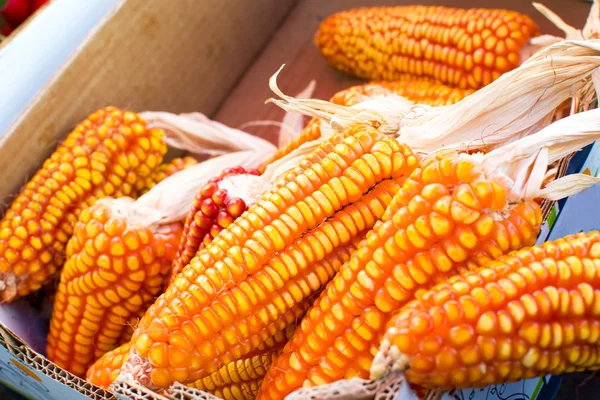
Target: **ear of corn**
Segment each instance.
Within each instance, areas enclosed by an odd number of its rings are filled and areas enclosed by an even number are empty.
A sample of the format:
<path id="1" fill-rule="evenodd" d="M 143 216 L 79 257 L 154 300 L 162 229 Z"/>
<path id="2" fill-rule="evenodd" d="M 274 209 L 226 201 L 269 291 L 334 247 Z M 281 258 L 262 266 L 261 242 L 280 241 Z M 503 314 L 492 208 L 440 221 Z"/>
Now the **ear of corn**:
<path id="1" fill-rule="evenodd" d="M 382 81 L 369 83 L 364 85 L 354 86 L 335 94 L 330 101 L 335 104 L 352 106 L 361 102 L 369 98 L 379 96 L 388 96 L 392 94 L 401 96 L 417 104 L 423 104 L 431 106 L 441 106 L 454 104 L 476 91 L 473 89 L 464 89 L 456 88 L 437 82 L 428 79 L 415 77 L 410 77 L 405 79 L 396 81 Z"/>
<path id="2" fill-rule="evenodd" d="M 475 271 L 456 276 L 430 290 L 418 293 L 415 299 L 399 311 L 391 321 L 372 372 L 376 377 L 389 370 L 405 370 L 407 379 L 420 385 L 432 388 L 479 387 L 552 374 L 559 374 L 598 368 L 600 361 L 598 342 L 600 335 L 600 295 L 598 291 L 600 271 L 600 234 L 595 232 L 573 235 L 537 246 L 514 252 Z"/>
<path id="3" fill-rule="evenodd" d="M 13 202 L 0 223 L 0 298 L 4 301 L 10 301 L 38 289 L 55 275 L 63 262 L 66 244 L 73 232 L 80 211 L 102 197 L 136 196 L 136 181 L 150 177 L 154 169 L 158 167 L 166 151 L 162 130 L 147 130 L 145 124 L 136 113 L 109 107 L 92 114 L 75 128 L 26 185 Z"/>
<path id="4" fill-rule="evenodd" d="M 495 9 L 461 9 L 438 6 L 401 6 L 387 7 L 360 8 L 336 13 L 322 22 L 315 37 L 315 43 L 319 51 L 333 67 L 363 79 L 388 81 L 406 79 L 407 75 L 433 79 L 439 82 L 464 89 L 468 88 L 477 89 L 489 84 L 503 73 L 516 68 L 521 62 L 519 52 L 531 37 L 538 34 L 538 27 L 530 18 L 517 12 Z"/>
<path id="5" fill-rule="evenodd" d="M 182 228 L 178 222 L 155 229 L 136 222 L 133 217 L 127 217 L 126 207 L 134 201 L 124 198 L 114 201 L 101 201 L 81 213 L 72 237 L 67 246 L 67 256 L 56 295 L 47 344 L 48 359 L 75 375 L 83 376 L 90 365 L 106 352 L 129 340 L 137 321 L 163 290 L 181 236 Z"/>
<path id="6" fill-rule="evenodd" d="M 343 90 L 335 94 L 330 100 L 334 104 L 349 106 L 357 104 L 371 97 L 378 96 L 387 96 L 394 94 L 402 96 L 415 103 L 433 106 L 438 106 L 454 104 L 475 91 L 471 89 L 463 89 L 455 88 L 423 78 L 411 77 L 403 80 L 388 82 L 384 81 L 355 86 Z M 303 144 L 321 138 L 320 118 L 312 118 L 299 135 L 286 145 L 278 149 L 274 156 L 266 163 L 259 169 L 263 173 L 267 165 L 285 156 L 298 148 Z"/>
<path id="7" fill-rule="evenodd" d="M 275 356 L 279 354 L 287 341 L 292 335 L 296 327 L 296 322 L 294 321 L 261 343 L 251 352 L 243 358 L 231 362 L 209 375 L 190 384 L 189 386 L 214 394 L 226 400 L 249 399 L 254 398 L 259 385 Z M 100 387 L 108 389 L 117 377 L 122 366 L 125 362 L 134 343 L 129 342 L 103 355 L 89 368 L 86 374 L 87 381 Z"/>
<path id="8" fill-rule="evenodd" d="M 246 174 L 259 175 L 257 170 L 246 170 L 241 167 L 225 168 L 219 176 L 211 179 L 200 191 L 186 218 L 184 231 L 177 255 L 174 262 L 170 280 L 171 282 L 192 259 L 200 249 L 205 248 L 221 231 L 229 226 L 233 221 L 244 213 L 251 204 L 247 204 L 248 198 L 241 198 L 230 195 L 225 187 L 220 187 L 219 183 L 225 178 L 232 176 Z"/>
<path id="9" fill-rule="evenodd" d="M 185 157 L 175 158 L 168 162 L 162 164 L 154 171 L 150 177 L 145 180 L 142 179 L 138 180 L 137 184 L 141 195 L 147 192 L 160 182 L 180 171 L 197 164 L 198 162 L 195 158 L 187 156 Z"/>
<path id="10" fill-rule="evenodd" d="M 241 342 L 239 350 L 232 346 L 239 342 L 237 333 L 261 331 L 261 315 L 255 315 L 251 326 L 235 324 L 234 316 L 252 313 L 255 301 L 264 301 L 283 283 L 282 278 L 291 274 L 284 266 L 264 269 L 277 252 L 282 251 L 303 233 L 313 229 L 347 205 L 357 201 L 378 182 L 386 179 L 404 176 L 415 168 L 417 161 L 408 148 L 391 139 L 382 136 L 372 128 L 358 127 L 352 135 L 347 137 L 319 162 L 314 164 L 276 191 L 267 193 L 253 206 L 220 234 L 185 267 L 173 283 L 148 311 L 140 323 L 134 337 L 136 354 L 130 360 L 139 359 L 145 366 L 140 371 L 150 371 L 150 376 L 139 376 L 135 378 L 154 387 L 168 387 L 173 381 L 192 382 L 216 370 L 223 364 L 243 355 L 243 350 L 252 350 Z M 223 325 L 232 323 L 232 331 L 222 330 L 223 338 L 218 341 L 212 336 L 204 336 L 203 332 L 218 332 Z M 178 356 L 183 350 L 188 358 L 197 359 L 199 364 L 193 367 Z M 248 278 L 260 282 L 260 288 L 246 285 Z M 123 368 L 131 370 L 135 366 L 126 364 Z M 293 295 L 289 300 L 291 305 L 296 304 Z M 338 241 L 334 235 L 330 240 Z"/>
<path id="11" fill-rule="evenodd" d="M 513 250 L 534 243 L 541 224 L 541 211 L 536 203 L 527 201 L 507 209 L 507 191 L 495 182 L 487 179 L 471 160 L 461 158 L 455 153 L 443 153 L 425 160 L 404 184 L 386 211 L 380 224 L 371 232 L 313 305 L 290 341 L 265 378 L 258 395 L 258 399 L 280 399 L 300 387 L 315 386 L 351 377 L 368 378 L 369 370 L 390 313 L 410 300 L 418 289 L 430 287 L 463 269 L 473 268 Z"/>

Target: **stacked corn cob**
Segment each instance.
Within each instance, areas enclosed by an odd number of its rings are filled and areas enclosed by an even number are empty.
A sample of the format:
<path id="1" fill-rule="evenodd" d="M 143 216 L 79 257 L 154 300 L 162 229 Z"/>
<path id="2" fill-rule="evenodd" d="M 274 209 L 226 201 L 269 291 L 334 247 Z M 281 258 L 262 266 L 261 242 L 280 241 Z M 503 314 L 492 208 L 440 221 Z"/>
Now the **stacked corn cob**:
<path id="1" fill-rule="evenodd" d="M 160 165 L 167 150 L 167 145 L 200 154 L 222 154 L 237 151 L 245 156 L 240 159 L 253 160 L 245 152 L 254 150 L 258 162 L 276 150 L 270 143 L 245 133 L 228 128 L 209 120 L 200 114 L 188 118 L 165 113 L 145 113 L 143 118 L 138 114 L 108 106 L 90 115 L 73 130 L 16 197 L 0 222 L 0 299 L 10 301 L 39 289 L 56 275 L 64 261 L 66 246 L 78 217 L 82 210 L 104 197 L 136 197 L 169 175 L 194 164 L 195 160 L 187 158 Z M 224 130 L 230 137 L 221 137 Z M 152 123 L 148 124 L 145 118 L 150 119 Z"/>
<path id="2" fill-rule="evenodd" d="M 510 188 L 500 185 L 475 162 L 453 153 L 436 156 L 423 162 L 405 183 L 382 218 L 382 222 L 359 247 L 352 257 L 309 311 L 301 326 L 265 378 L 259 399 L 279 399 L 303 386 L 314 386 L 352 377 L 367 378 L 372 361 L 374 349 L 378 347 L 389 314 L 411 299 L 416 291 L 448 278 L 462 269 L 473 269 L 508 252 L 535 243 L 542 221 L 538 204 L 531 200 L 509 207 L 508 201 Z"/>
<path id="3" fill-rule="evenodd" d="M 212 217 L 218 223 L 225 226 L 245 210 L 243 199 L 229 199 L 226 190 L 217 188 L 234 174 L 239 175 L 246 172 L 242 167 L 225 169 L 218 178 L 213 176 L 215 171 L 232 162 L 244 160 L 237 152 L 216 157 L 199 164 L 192 158 L 176 159 L 159 167 L 147 182 L 153 188 L 134 202 L 133 198 L 103 199 L 81 213 L 74 235 L 68 243 L 66 263 L 61 275 L 48 337 L 48 358 L 75 375 L 83 376 L 91 364 L 105 353 L 129 341 L 138 320 L 163 290 L 171 271 L 173 261 L 186 255 L 176 251 L 182 235 L 183 210 L 190 208 L 196 193 L 205 196 L 209 191 L 212 198 L 201 201 L 201 211 L 206 212 L 205 218 Z M 187 224 L 186 229 L 187 239 L 183 244 L 189 244 L 189 237 L 198 234 Z M 233 192 L 243 192 L 236 187 L 239 182 L 233 182 Z M 257 160 L 250 154 L 248 160 L 253 166 Z M 248 201 L 253 200 L 249 194 L 244 198 Z M 254 170 L 250 170 L 251 177 L 257 174 Z M 248 186 L 252 186 L 256 181 L 250 181 Z M 219 211 L 222 205 L 227 211 Z"/>
<path id="4" fill-rule="evenodd" d="M 582 271 L 582 266 L 594 266 L 599 238 L 595 233 L 505 256 L 509 252 L 534 243 L 542 221 L 539 200 L 551 192 L 537 189 L 549 177 L 522 178 L 546 169 L 564 150 L 530 156 L 535 163 L 504 168 L 498 156 L 514 150 L 514 146 L 483 155 L 446 152 L 423 157 L 431 149 L 415 145 L 414 135 L 389 137 L 367 123 L 359 123 L 323 139 L 320 119 L 314 117 L 300 137 L 284 147 L 259 172 L 240 167 L 224 170 L 193 196 L 177 203 L 178 214 L 166 219 L 145 208 L 157 182 L 197 163 L 191 158 L 160 165 L 160 160 L 134 171 L 144 177 L 117 182 L 125 164 L 106 162 L 101 172 L 109 171 L 103 182 L 92 164 L 89 189 L 81 181 L 81 171 L 50 163 L 30 184 L 23 195 L 40 202 L 45 178 L 61 183 L 71 176 L 87 192 L 73 200 L 64 223 L 55 210 L 64 211 L 53 197 L 44 204 L 46 221 L 58 220 L 55 242 L 40 238 L 66 254 L 48 342 L 48 357 L 62 367 L 101 386 L 108 386 L 120 375 L 157 390 L 178 381 L 227 399 L 280 399 L 300 387 L 320 385 L 351 377 L 379 377 L 388 372 L 405 371 L 409 382 L 433 388 L 463 387 L 596 367 L 594 322 L 584 318 L 594 316 L 594 277 Z M 527 18 L 508 12 L 417 7 L 394 9 L 391 26 L 425 37 L 408 44 L 425 47 L 422 63 L 397 59 L 400 72 L 418 73 L 419 79 L 368 66 L 339 67 L 366 77 L 364 71 L 377 70 L 376 79 L 401 79 L 354 87 L 333 96 L 331 103 L 350 107 L 368 99 L 399 94 L 415 102 L 434 106 L 453 104 L 518 65 L 516 53 L 537 30 Z M 556 350 L 562 341 L 549 342 L 549 333 L 571 338 L 573 327 L 550 319 L 552 315 L 566 316 L 571 310 L 591 332 L 570 342 L 578 357 Z M 0 262 L 13 258 L 21 218 L 12 213 L 0 227 Z M 321 139 L 304 161 L 282 175 L 270 175 L 269 167 L 307 142 Z M 437 25 L 450 10 L 462 28 L 428 30 L 398 22 L 414 12 L 419 23 Z M 102 144 L 110 150 L 127 148 L 120 135 L 128 129 L 122 128 Z M 391 21 L 380 8 L 365 13 L 376 26 Z M 540 117 L 512 134 L 525 135 L 546 123 Z M 99 197 L 147 194 L 135 203 L 130 199 L 96 201 Z M 471 74 L 456 70 L 460 57 L 475 63 Z M 87 146 L 106 133 L 101 126 L 84 138 Z M 258 195 L 238 188 L 239 178 L 249 179 L 246 189 L 256 183 Z M 326 21 L 318 40 L 344 15 Z M 482 23 L 462 23 L 473 16 L 486 17 Z M 448 65 L 431 63 L 428 53 L 438 62 L 448 55 Z M 68 151 L 60 148 L 61 161 L 70 162 Z M 156 139 L 160 146 L 155 150 L 162 160 L 164 142 Z M 516 147 L 531 148 L 531 141 L 517 143 Z M 471 56 L 461 53 L 480 43 Z M 366 56 L 383 57 L 367 47 Z M 136 163 L 129 153 L 124 159 L 133 167 Z M 122 158 L 117 151 L 108 155 L 109 160 Z M 590 138 L 579 137 L 574 150 Z M 183 228 L 181 210 L 189 211 Z M 460 51 L 445 45 L 455 40 Z M 524 353 L 524 342 L 536 346 Z M 434 142 L 435 149 L 452 142 Z M 33 258 L 24 249 L 21 260 Z M 103 123 L 111 127 L 110 112 Z M 38 286 L 29 285 L 19 296 Z M 546 317 L 541 323 L 534 310 Z M 485 309 L 488 304 L 506 309 Z M 584 259 L 578 265 L 572 254 Z M 352 24 L 366 24 L 358 17 Z"/>

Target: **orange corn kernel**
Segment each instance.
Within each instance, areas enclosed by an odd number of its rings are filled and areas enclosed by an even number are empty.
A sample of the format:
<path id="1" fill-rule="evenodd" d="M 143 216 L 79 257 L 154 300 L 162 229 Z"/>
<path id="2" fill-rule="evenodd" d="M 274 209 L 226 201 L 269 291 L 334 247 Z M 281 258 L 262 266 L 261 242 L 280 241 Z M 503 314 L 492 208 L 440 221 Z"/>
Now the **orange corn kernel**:
<path id="1" fill-rule="evenodd" d="M 91 383 L 102 388 L 107 389 L 112 384 L 119 374 L 121 368 L 128 356 L 133 346 L 132 342 L 128 342 L 108 352 L 107 352 L 94 362 L 87 371 L 86 376 L 86 380 Z"/>

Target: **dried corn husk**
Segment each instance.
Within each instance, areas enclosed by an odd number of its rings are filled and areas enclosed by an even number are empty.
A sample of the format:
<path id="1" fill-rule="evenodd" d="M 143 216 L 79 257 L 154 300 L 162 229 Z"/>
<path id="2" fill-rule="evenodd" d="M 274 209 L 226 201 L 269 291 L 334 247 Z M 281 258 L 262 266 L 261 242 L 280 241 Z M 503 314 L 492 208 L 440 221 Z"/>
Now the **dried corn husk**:
<path id="1" fill-rule="evenodd" d="M 157 128 L 165 131 L 165 141 L 169 147 L 183 150 L 196 155 L 203 155 L 211 157 L 234 152 L 250 151 L 255 152 L 256 160 L 260 160 L 259 165 L 270 159 L 278 148 L 266 140 L 238 129 L 232 128 L 211 119 L 199 112 L 179 114 L 164 112 L 157 112 L 147 111 L 140 114 L 150 128 Z M 286 112 L 282 122 L 268 121 L 254 121 L 244 126 L 261 125 L 269 125 L 276 124 L 280 126 L 278 141 L 279 147 L 291 141 L 302 132 L 303 124 L 303 115 L 295 112 Z M 298 94 L 298 98 L 310 98 L 317 82 L 311 81 L 307 87 Z"/>
<path id="2" fill-rule="evenodd" d="M 146 121 L 148 126 L 152 128 L 159 128 L 165 131 L 167 146 L 175 148 L 185 150 L 193 154 L 215 156 L 238 151 L 251 151 L 262 152 L 269 155 L 276 151 L 276 147 L 267 141 L 237 129 L 232 128 L 212 120 L 200 113 L 174 114 L 166 112 L 144 112 L 139 115 Z"/>
<path id="3" fill-rule="evenodd" d="M 276 83 L 277 73 L 270 80 L 271 88 L 280 99 L 268 99 L 287 111 L 294 111 L 321 118 L 328 128 L 338 131 L 356 124 L 368 124 L 376 127 L 385 133 L 398 136 L 416 152 L 428 153 L 441 148 L 454 149 L 488 149 L 534 132 L 551 123 L 555 109 L 565 101 L 575 96 L 590 100 L 588 94 L 593 91 L 592 74 L 600 65 L 600 40 L 562 41 L 542 50 L 516 69 L 503 75 L 497 80 L 455 104 L 442 107 L 429 107 L 421 105 L 412 105 L 400 96 L 387 96 L 349 107 L 335 105 L 322 100 L 298 99 L 283 94 L 278 88 Z"/>
<path id="4" fill-rule="evenodd" d="M 258 126 L 276 126 L 280 127 L 278 139 L 278 147 L 283 147 L 292 141 L 302 130 L 304 126 L 304 115 L 297 113 L 286 113 L 286 114 L 281 122 L 273 121 L 252 121 L 245 123 L 240 126 L 240 129 L 246 129 L 247 127 Z M 312 80 L 307 87 L 295 96 L 298 98 L 307 99 L 311 98 L 316 85 L 316 81 Z"/>

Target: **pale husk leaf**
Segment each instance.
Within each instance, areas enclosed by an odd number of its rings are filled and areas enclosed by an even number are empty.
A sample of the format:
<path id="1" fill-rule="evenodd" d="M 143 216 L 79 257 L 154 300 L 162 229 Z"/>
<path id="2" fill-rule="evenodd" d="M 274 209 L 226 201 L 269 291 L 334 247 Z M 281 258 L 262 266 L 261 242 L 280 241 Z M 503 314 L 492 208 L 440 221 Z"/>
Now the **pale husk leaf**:
<path id="1" fill-rule="evenodd" d="M 583 40 L 584 38 L 582 31 L 573 27 L 569 25 L 561 18 L 547 7 L 541 3 L 533 2 L 532 4 L 536 9 L 538 11 L 558 28 L 564 32 L 566 40 Z"/>
<path id="2" fill-rule="evenodd" d="M 349 107 L 335 104 L 328 101 L 316 99 L 299 99 L 284 94 L 279 88 L 277 84 L 277 78 L 285 64 L 269 79 L 269 85 L 271 89 L 280 99 L 269 98 L 266 102 L 271 102 L 283 109 L 289 112 L 299 112 L 309 116 L 320 118 L 333 126 L 338 131 L 346 129 L 358 123 L 368 123 L 372 121 L 376 121 L 381 122 L 380 114 L 393 114 L 397 116 L 394 122 L 389 123 L 392 126 L 388 127 L 387 121 L 380 129 L 394 129 L 399 120 L 398 117 L 403 116 L 411 111 L 412 102 L 398 95 L 393 94 L 378 96 Z"/>
<path id="3" fill-rule="evenodd" d="M 539 52 L 515 70 L 505 74 L 495 81 L 455 104 L 441 109 L 434 109 L 402 128 L 401 135 L 402 141 L 421 151 L 430 152 L 438 148 L 458 149 L 488 147 L 504 143 L 516 137 L 522 137 L 538 130 L 546 124 L 551 123 L 551 117 L 556 107 L 582 89 L 590 85 L 589 76 L 600 64 L 600 42 L 583 42 L 563 41 Z"/>
<path id="4" fill-rule="evenodd" d="M 276 147 L 268 141 L 242 131 L 211 120 L 201 113 L 190 113 L 178 115 L 166 112 L 144 112 L 139 114 L 146 122 L 149 127 L 163 129 L 166 134 L 166 142 L 169 147 L 185 150 L 191 153 L 214 156 L 237 151 L 253 150 L 266 152 L 272 154 L 276 151 Z"/>
<path id="5" fill-rule="evenodd" d="M 571 174 L 548 183 L 544 188 L 539 190 L 534 196 L 552 201 L 556 201 L 578 193 L 580 193 L 600 183 L 600 177 L 595 177 L 585 174 Z"/>
<path id="6" fill-rule="evenodd" d="M 249 169 L 258 167 L 268 160 L 271 154 L 264 154 L 266 152 L 254 150 L 229 153 L 212 158 L 178 172 L 159 183 L 135 202 L 134 206 L 140 210 L 152 208 L 161 211 L 159 223 L 165 224 L 183 219 L 187 213 L 200 189 L 213 177 L 218 176 L 225 167 L 239 166 Z M 261 176 L 243 175 L 226 179 L 223 183 L 229 185 L 229 192 L 233 193 L 235 197 L 239 197 L 251 202 L 270 189 L 275 182 L 284 174 L 291 169 L 295 168 L 300 162 L 327 138 L 321 138 L 314 141 L 307 143 L 273 163 L 269 164 Z"/>
<path id="7" fill-rule="evenodd" d="M 279 132 L 278 145 L 280 148 L 291 142 L 303 129 L 303 121 L 304 115 L 296 112 L 287 112 L 282 121 L 282 124 Z M 296 97 L 302 99 L 310 99 L 314 92 L 316 85 L 316 81 L 312 80 L 306 88 L 299 93 Z"/>
<path id="8" fill-rule="evenodd" d="M 159 210 L 160 216 L 158 223 L 165 224 L 182 220 L 188 212 L 193 203 L 195 197 L 203 186 L 207 183 L 209 179 L 219 175 L 224 168 L 238 165 L 247 168 L 256 168 L 266 160 L 265 153 L 258 151 L 244 151 L 229 153 L 215 157 L 178 172 L 160 182 L 149 191 L 138 199 L 133 206 L 140 214 L 150 209 Z"/>
<path id="9" fill-rule="evenodd" d="M 584 39 L 597 39 L 600 35 L 600 0 L 594 0 L 589 14 L 583 29 L 582 32 Z"/>
<path id="10" fill-rule="evenodd" d="M 377 126 L 382 132 L 400 136 L 401 140 L 417 152 L 428 153 L 443 148 L 458 150 L 495 147 L 513 138 L 530 134 L 548 124 L 555 109 L 579 91 L 588 90 L 592 85 L 590 76 L 600 65 L 600 40 L 583 41 L 561 41 L 537 53 L 519 67 L 455 104 L 443 107 L 407 106 L 406 101 L 392 104 L 393 95 L 368 101 L 369 109 L 364 111 L 365 102 L 349 108 L 320 100 L 310 100 L 294 99 L 282 93 L 277 87 L 276 81 L 277 73 L 270 79 L 270 87 L 279 98 L 272 101 L 288 111 L 293 110 L 321 118 L 340 130 L 357 123 Z M 375 107 L 379 102 L 384 104 L 380 107 Z"/>
<path id="11" fill-rule="evenodd" d="M 515 202 L 521 200 L 541 197 L 550 200 L 555 200 L 559 193 L 553 193 L 548 190 L 541 191 L 549 165 L 582 148 L 600 138 L 600 109 L 595 109 L 566 117 L 553 123 L 537 133 L 501 147 L 482 156 L 481 166 L 486 175 L 502 182 L 510 191 L 510 201 Z M 580 182 L 579 186 L 572 186 L 573 191 L 576 187 L 581 189 L 589 187 Z M 585 183 L 590 184 L 589 180 Z"/>

